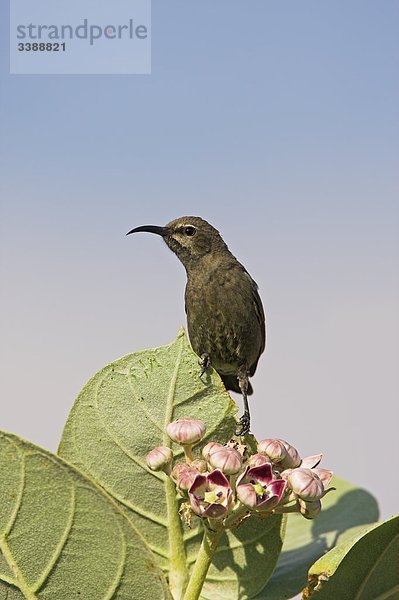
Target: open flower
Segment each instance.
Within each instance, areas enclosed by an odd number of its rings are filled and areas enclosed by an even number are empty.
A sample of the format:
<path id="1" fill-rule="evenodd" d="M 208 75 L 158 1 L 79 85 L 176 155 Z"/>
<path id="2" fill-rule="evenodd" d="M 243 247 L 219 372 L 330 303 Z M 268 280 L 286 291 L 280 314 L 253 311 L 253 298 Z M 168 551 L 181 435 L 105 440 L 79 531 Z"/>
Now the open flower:
<path id="1" fill-rule="evenodd" d="M 240 477 L 237 482 L 237 496 L 241 503 L 248 507 L 251 510 L 262 512 L 270 511 L 280 502 L 286 487 L 286 481 L 279 479 L 273 479 L 272 468 L 269 462 L 255 467 L 248 467 Z"/>
<path id="2" fill-rule="evenodd" d="M 215 470 L 208 475 L 198 474 L 195 479 L 189 490 L 188 490 L 191 508 L 197 515 L 206 517 L 219 518 L 223 516 L 228 510 L 232 496 L 232 491 L 228 481 L 224 474 L 219 470 Z"/>
<path id="3" fill-rule="evenodd" d="M 173 441 L 181 445 L 185 445 L 190 446 L 201 440 L 205 434 L 206 428 L 205 424 L 202 421 L 190 418 L 181 418 L 169 423 L 166 429 L 169 436 Z"/>
<path id="4" fill-rule="evenodd" d="M 222 446 L 221 448 L 216 448 L 211 452 L 208 460 L 211 465 L 214 469 L 220 469 L 224 474 L 229 475 L 233 475 L 239 472 L 242 466 L 242 457 L 238 451 L 233 448 L 229 447 Z"/>

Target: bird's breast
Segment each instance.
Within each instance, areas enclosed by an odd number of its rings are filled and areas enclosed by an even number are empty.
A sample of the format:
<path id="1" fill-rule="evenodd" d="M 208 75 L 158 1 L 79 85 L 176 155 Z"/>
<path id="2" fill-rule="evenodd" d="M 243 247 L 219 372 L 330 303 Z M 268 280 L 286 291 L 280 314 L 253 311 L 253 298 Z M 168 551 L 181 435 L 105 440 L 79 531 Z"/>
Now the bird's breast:
<path id="1" fill-rule="evenodd" d="M 240 273 L 225 271 L 219 272 L 207 273 L 188 281 L 185 294 L 188 329 L 191 343 L 195 352 L 200 355 L 205 353 L 210 356 L 212 366 L 219 372 L 225 374 L 236 374 L 238 366 L 245 363 L 249 366 L 256 362 L 259 356 L 262 343 L 262 335 L 258 319 L 255 312 L 252 293 L 249 284 L 248 276 L 242 277 Z"/>

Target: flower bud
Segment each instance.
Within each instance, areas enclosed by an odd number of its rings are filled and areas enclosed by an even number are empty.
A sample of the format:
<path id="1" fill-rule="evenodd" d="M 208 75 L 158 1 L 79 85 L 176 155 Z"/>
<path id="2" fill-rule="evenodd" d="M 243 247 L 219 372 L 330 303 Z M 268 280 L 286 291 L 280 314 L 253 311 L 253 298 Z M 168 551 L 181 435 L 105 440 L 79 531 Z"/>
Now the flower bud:
<path id="1" fill-rule="evenodd" d="M 192 485 L 196 477 L 200 474 L 198 470 L 194 468 L 186 466 L 188 467 L 184 470 L 181 470 L 178 479 L 177 477 L 176 485 L 179 490 L 183 491 L 187 491 Z"/>
<path id="2" fill-rule="evenodd" d="M 174 467 L 171 473 L 171 477 L 175 482 L 178 489 L 182 491 L 187 491 L 191 486 L 195 478 L 199 473 L 197 469 L 184 463 L 177 463 Z"/>
<path id="3" fill-rule="evenodd" d="M 281 462 L 281 466 L 285 469 L 292 468 L 298 468 L 301 464 L 301 459 L 298 452 L 294 447 L 284 440 L 280 439 L 278 441 L 282 443 L 285 448 L 288 454 L 283 458 Z"/>
<path id="4" fill-rule="evenodd" d="M 288 478 L 291 473 L 294 470 L 290 468 L 291 469 L 286 469 L 280 473 L 280 477 L 286 481 L 288 481 Z"/>
<path id="5" fill-rule="evenodd" d="M 297 468 L 292 470 L 288 477 L 288 483 L 294 493 L 303 500 L 308 501 L 315 501 L 322 497 L 324 493 L 324 486 L 318 475 L 311 470 L 306 468 Z"/>
<path id="6" fill-rule="evenodd" d="M 263 454 L 269 457 L 273 463 L 281 463 L 285 459 L 287 455 L 287 451 L 284 445 L 281 440 L 275 439 L 266 439 L 258 443 L 257 447 L 258 453 Z"/>
<path id="7" fill-rule="evenodd" d="M 176 483 L 179 478 L 182 472 L 188 469 L 189 468 L 187 464 L 185 463 L 176 463 L 171 473 L 171 477 Z"/>
<path id="8" fill-rule="evenodd" d="M 208 469 L 206 461 L 205 461 L 201 459 L 196 459 L 192 461 L 190 466 L 193 468 L 198 469 L 196 470 L 200 473 L 205 473 L 207 470 Z"/>
<path id="9" fill-rule="evenodd" d="M 271 462 L 269 458 L 265 455 L 264 454 L 256 453 L 249 457 L 248 462 L 249 467 L 254 467 L 262 465 Z"/>
<path id="10" fill-rule="evenodd" d="M 212 451 L 209 457 L 209 461 L 211 465 L 214 469 L 218 469 L 222 471 L 225 475 L 233 475 L 239 472 L 242 466 L 242 457 L 238 451 L 233 448 L 222 447 L 216 449 Z"/>
<path id="11" fill-rule="evenodd" d="M 205 424 L 202 421 L 189 418 L 181 418 L 183 419 L 178 419 L 171 423 L 169 423 L 166 429 L 169 436 L 173 441 L 181 445 L 191 445 L 201 440 L 205 434 L 206 428 Z"/>
<path id="12" fill-rule="evenodd" d="M 202 454 L 206 461 L 209 461 L 209 458 L 212 452 L 216 450 L 224 447 L 223 445 L 217 442 L 210 442 L 206 444 L 202 450 Z"/>
<path id="13" fill-rule="evenodd" d="M 148 453 L 146 457 L 146 461 L 149 468 L 154 471 L 162 471 L 169 467 L 173 458 L 173 454 L 170 448 L 164 446 L 160 446 L 155 448 Z"/>
<path id="14" fill-rule="evenodd" d="M 314 519 L 320 514 L 321 510 L 321 500 L 310 501 L 306 501 L 299 499 L 300 513 L 307 519 Z"/>

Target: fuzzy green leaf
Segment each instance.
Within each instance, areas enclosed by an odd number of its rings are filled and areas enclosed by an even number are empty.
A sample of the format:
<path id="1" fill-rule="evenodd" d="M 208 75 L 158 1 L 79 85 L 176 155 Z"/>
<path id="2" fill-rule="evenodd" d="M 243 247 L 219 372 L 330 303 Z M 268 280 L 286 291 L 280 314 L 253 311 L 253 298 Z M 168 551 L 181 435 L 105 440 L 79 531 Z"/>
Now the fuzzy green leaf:
<path id="1" fill-rule="evenodd" d="M 386 521 L 375 525 L 334 548 L 316 562 L 309 571 L 309 586 L 304 590 L 303 599 L 328 600 L 332 598 L 351 598 L 351 600 L 396 600 L 399 596 L 399 571 L 398 567 L 399 547 L 399 515 Z"/>
<path id="2" fill-rule="evenodd" d="M 327 494 L 323 500 L 323 509 L 319 517 L 314 520 L 307 520 L 296 514 L 289 515 L 283 549 L 275 571 L 262 593 L 258 595 L 257 600 L 284 600 L 295 597 L 306 586 L 308 569 L 317 559 L 343 540 L 348 536 L 348 530 L 353 534 L 353 528 L 364 530 L 365 526 L 376 521 L 378 517 L 378 507 L 375 499 L 370 493 L 334 476 L 332 484 L 337 490 Z"/>
<path id="3" fill-rule="evenodd" d="M 165 578 L 143 540 L 117 505 L 93 482 L 57 456 L 11 434 L 0 432 L 0 600 L 15 600 L 26 599 L 70 600 L 77 597 L 86 600 L 112 599 L 125 600 L 136 598 L 152 600 L 170 597 Z"/>
<path id="4" fill-rule="evenodd" d="M 177 502 L 173 484 L 161 474 L 150 471 L 145 462 L 146 454 L 155 446 L 172 445 L 165 431 L 169 422 L 180 417 L 190 417 L 203 420 L 207 426 L 206 437 L 193 454 L 199 456 L 201 447 L 210 440 L 225 442 L 235 433 L 237 408 L 226 391 L 218 374 L 211 369 L 200 379 L 198 357 L 192 350 L 182 329 L 176 340 L 169 345 L 128 355 L 105 367 L 88 382 L 76 400 L 65 427 L 59 452 L 64 457 L 90 475 L 120 504 L 142 534 L 165 571 L 171 570 L 170 576 L 176 578 L 171 587 L 179 590 L 179 579 L 186 578 L 197 555 L 201 539 L 200 522 L 195 518 L 190 529 L 183 527 L 176 512 Z M 282 516 L 275 516 L 267 521 L 254 519 L 223 538 L 208 576 L 203 598 L 251 598 L 264 586 L 274 567 L 282 544 Z M 184 459 L 181 447 L 173 444 L 172 448 L 177 459 Z"/>

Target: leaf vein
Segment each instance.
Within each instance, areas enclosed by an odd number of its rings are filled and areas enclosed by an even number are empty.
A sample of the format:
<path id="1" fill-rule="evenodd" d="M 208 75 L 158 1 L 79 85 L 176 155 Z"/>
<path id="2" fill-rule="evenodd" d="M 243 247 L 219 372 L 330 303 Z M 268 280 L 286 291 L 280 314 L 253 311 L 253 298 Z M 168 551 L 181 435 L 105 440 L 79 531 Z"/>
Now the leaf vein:
<path id="1" fill-rule="evenodd" d="M 355 597 L 355 600 L 361 597 L 362 592 L 364 591 L 365 587 L 371 576 L 374 572 L 378 565 L 381 561 L 386 553 L 394 542 L 396 542 L 399 536 L 399 534 L 396 534 L 382 552 L 374 563 L 367 572 L 367 574 L 363 581 L 360 585 Z"/>
<path id="2" fill-rule="evenodd" d="M 168 523 L 166 519 L 164 519 L 153 513 L 148 512 L 141 508 L 129 502 L 125 499 L 120 497 L 114 490 L 110 491 L 105 483 L 99 480 L 96 480 L 107 493 L 121 504 L 130 510 L 149 520 L 150 520 L 166 528 L 168 527 Z"/>
<path id="3" fill-rule="evenodd" d="M 144 462 L 134 455 L 119 441 L 117 436 L 113 433 L 112 429 L 108 426 L 102 416 L 98 402 L 98 389 L 106 377 L 104 377 L 101 382 L 96 389 L 94 394 L 95 398 L 95 403 L 94 405 L 100 421 L 104 429 L 115 444 L 126 456 L 145 471 L 161 481 L 163 481 L 162 476 L 157 472 L 151 471 Z"/>
<path id="4" fill-rule="evenodd" d="M 3 534 L 3 537 L 6 538 L 10 533 L 14 525 L 21 507 L 23 494 L 25 489 L 26 478 L 25 467 L 25 460 L 19 449 L 17 444 L 12 440 L 1 434 L 1 437 L 4 439 L 14 447 L 20 459 L 21 469 L 21 475 L 20 488 L 16 500 L 13 512 L 11 514 L 10 521 L 7 526 Z"/>
<path id="5" fill-rule="evenodd" d="M 171 440 L 168 435 L 166 431 L 167 426 L 171 421 L 173 415 L 174 403 L 174 398 L 176 389 L 176 385 L 178 374 L 180 367 L 182 357 L 183 345 L 183 340 L 181 337 L 180 341 L 175 367 L 172 375 L 169 387 L 166 406 L 163 439 L 163 445 L 171 448 Z"/>
<path id="6" fill-rule="evenodd" d="M 18 588 L 18 584 L 17 584 L 16 580 L 10 578 L 4 574 L 0 574 L 0 581 L 3 581 L 8 584 Z"/>
<path id="7" fill-rule="evenodd" d="M 23 594 L 27 600 L 36 600 L 37 597 L 34 591 L 30 588 L 18 566 L 13 556 L 10 548 L 7 542 L 5 536 L 0 541 L 0 548 L 7 563 L 15 575 L 16 581 L 17 586 Z"/>
<path id="8" fill-rule="evenodd" d="M 141 410 L 146 416 L 153 424 L 158 430 L 159 432 L 163 434 L 163 430 L 161 426 L 157 422 L 148 410 L 144 402 L 143 403 L 135 390 L 130 372 L 127 376 L 128 378 L 129 385 L 133 394 L 134 395 L 137 402 L 140 406 Z"/>
<path id="9" fill-rule="evenodd" d="M 73 525 L 74 521 L 76 505 L 76 491 L 74 483 L 67 472 L 69 478 L 71 482 L 70 514 L 66 526 L 62 535 L 47 566 L 43 571 L 42 575 L 32 587 L 35 592 L 39 591 L 43 586 L 59 559 L 63 549 L 67 541 Z"/>
<path id="10" fill-rule="evenodd" d="M 111 600 L 116 592 L 120 585 L 126 564 L 127 552 L 127 544 L 126 540 L 125 533 L 119 520 L 115 517 L 116 522 L 121 534 L 122 544 L 122 554 L 120 563 L 118 567 L 114 582 L 112 582 L 109 590 L 104 599 L 105 600 Z"/>

